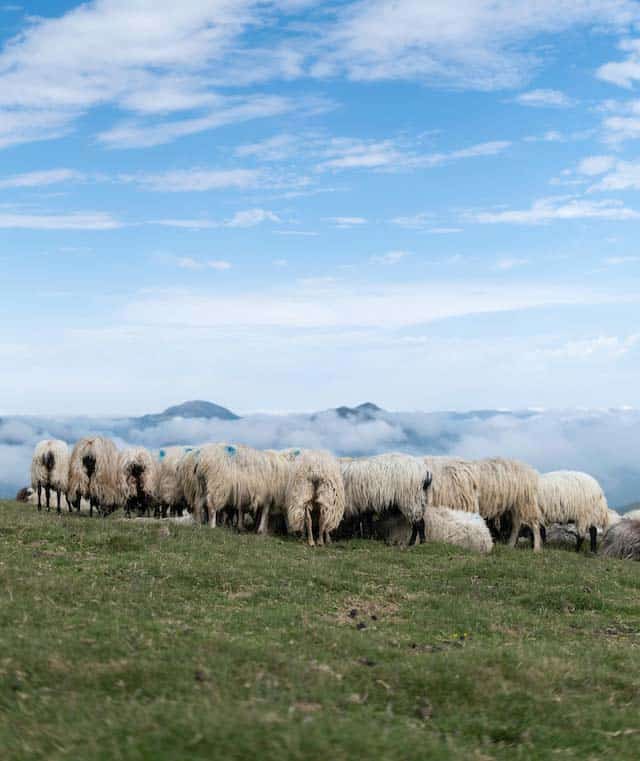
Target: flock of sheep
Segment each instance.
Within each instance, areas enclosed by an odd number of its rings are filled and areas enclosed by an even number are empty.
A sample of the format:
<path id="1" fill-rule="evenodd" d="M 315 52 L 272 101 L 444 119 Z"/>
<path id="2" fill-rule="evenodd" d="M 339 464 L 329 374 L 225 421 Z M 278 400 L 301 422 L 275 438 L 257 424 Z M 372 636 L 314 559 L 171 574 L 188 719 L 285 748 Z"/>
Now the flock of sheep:
<path id="1" fill-rule="evenodd" d="M 196 524 L 225 525 L 262 534 L 279 531 L 304 536 L 310 545 L 330 543 L 332 534 L 340 538 L 377 536 L 398 544 L 413 544 L 419 541 L 444 541 L 481 552 L 490 552 L 494 539 L 503 538 L 513 547 L 523 532 L 530 535 L 534 551 L 540 551 L 548 532 L 570 529 L 578 550 L 587 536 L 595 553 L 599 534 L 605 534 L 601 544 L 605 555 L 640 559 L 640 515 L 623 518 L 610 508 L 597 480 L 581 472 L 559 471 L 542 475 L 526 464 L 499 458 L 471 461 L 448 457 L 418 457 L 396 453 L 360 458 L 337 458 L 328 452 L 296 449 L 260 451 L 244 445 L 208 444 L 198 447 L 171 447 L 152 452 L 138 446 L 119 451 L 113 441 L 102 436 L 78 440 L 71 453 L 65 441 L 45 440 L 36 445 L 31 468 L 32 489 L 18 496 L 51 509 L 53 496 L 60 514 L 64 496 L 69 511 L 80 511 L 83 499 L 89 510 L 105 517 L 121 507 L 127 515 L 164 517 L 188 514 Z"/>

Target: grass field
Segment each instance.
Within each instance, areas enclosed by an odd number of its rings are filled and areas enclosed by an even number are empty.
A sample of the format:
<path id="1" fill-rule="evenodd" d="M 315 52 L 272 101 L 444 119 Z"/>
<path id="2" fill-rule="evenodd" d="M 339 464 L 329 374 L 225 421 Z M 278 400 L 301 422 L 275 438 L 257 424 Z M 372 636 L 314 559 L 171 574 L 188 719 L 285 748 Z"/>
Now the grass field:
<path id="1" fill-rule="evenodd" d="M 339 543 L 314 551 L 297 542 L 156 522 L 143 523 L 38 514 L 32 507 L 2 501 L 0 513 L 0 759 L 24 759 L 154 759 L 274 759 L 640 759 L 640 566 L 631 562 L 605 560 L 563 551 L 532 552 L 499 547 L 491 557 L 478 557 L 444 546 L 429 545 L 403 551 L 372 542 Z"/>

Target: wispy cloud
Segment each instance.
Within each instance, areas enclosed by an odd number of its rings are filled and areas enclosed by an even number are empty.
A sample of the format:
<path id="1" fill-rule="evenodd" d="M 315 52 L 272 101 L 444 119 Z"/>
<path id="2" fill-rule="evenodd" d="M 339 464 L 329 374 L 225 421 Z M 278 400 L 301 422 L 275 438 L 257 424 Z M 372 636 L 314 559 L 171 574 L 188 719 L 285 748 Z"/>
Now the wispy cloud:
<path id="1" fill-rule="evenodd" d="M 201 192 L 226 189 L 244 189 L 254 187 L 258 184 L 261 176 L 259 171 L 251 169 L 239 169 L 221 170 L 197 168 L 170 171 L 158 173 L 144 173 L 121 175 L 119 179 L 123 182 L 134 183 L 147 190 L 159 192 Z"/>
<path id="2" fill-rule="evenodd" d="M 501 271 L 508 271 L 527 265 L 529 262 L 529 260 L 522 258 L 505 258 L 498 260 L 494 269 Z"/>
<path id="3" fill-rule="evenodd" d="M 234 228 L 241 228 L 252 227 L 265 222 L 280 222 L 280 219 L 274 212 L 259 208 L 236 212 L 232 218 L 223 223 L 224 226 Z"/>
<path id="4" fill-rule="evenodd" d="M 339 228 L 347 229 L 363 225 L 367 223 L 367 218 L 359 217 L 337 216 L 339 217 L 326 217 L 323 221 L 329 222 Z"/>
<path id="5" fill-rule="evenodd" d="M 529 209 L 491 212 L 480 212 L 470 215 L 473 220 L 482 224 L 497 224 L 501 223 L 533 225 L 547 223 L 560 220 L 565 221 L 583 219 L 596 219 L 620 221 L 640 219 L 640 213 L 625 206 L 623 202 L 615 200 L 594 201 L 577 198 L 564 198 L 549 198 L 537 200 Z"/>
<path id="6" fill-rule="evenodd" d="M 122 223 L 108 213 L 100 212 L 72 212 L 74 213 L 44 215 L 38 214 L 10 214 L 0 213 L 0 228 L 9 229 L 53 230 L 109 230 L 122 227 Z"/>
<path id="7" fill-rule="evenodd" d="M 13 189 L 38 187 L 69 182 L 76 182 L 84 180 L 84 175 L 80 172 L 70 169 L 60 169 L 44 170 L 25 173 L 4 178 L 0 178 L 0 189 Z"/>
<path id="8" fill-rule="evenodd" d="M 398 250 L 394 250 L 381 255 L 372 256 L 370 260 L 371 262 L 389 265 L 394 265 L 411 255 L 409 252 Z"/>
<path id="9" fill-rule="evenodd" d="M 519 94 L 515 99 L 520 105 L 539 108 L 543 107 L 562 108 L 567 108 L 574 105 L 574 101 L 564 93 L 558 90 L 550 89 L 536 89 Z"/>

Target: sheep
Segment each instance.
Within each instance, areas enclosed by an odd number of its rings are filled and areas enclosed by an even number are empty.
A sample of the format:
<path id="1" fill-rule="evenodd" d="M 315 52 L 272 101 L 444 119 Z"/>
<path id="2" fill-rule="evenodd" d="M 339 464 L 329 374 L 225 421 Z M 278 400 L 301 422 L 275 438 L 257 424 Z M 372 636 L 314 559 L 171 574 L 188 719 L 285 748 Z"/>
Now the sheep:
<path id="1" fill-rule="evenodd" d="M 425 527 L 427 542 L 440 542 L 455 545 L 471 551 L 483 554 L 489 553 L 493 548 L 493 539 L 484 519 L 477 513 L 451 509 L 444 507 L 429 507 L 425 513 Z M 411 527 L 402 515 L 395 515 L 382 522 L 380 527 L 382 536 L 388 544 L 404 546 L 408 544 L 411 533 Z"/>
<path id="2" fill-rule="evenodd" d="M 330 532 L 336 529 L 344 516 L 345 506 L 345 491 L 340 464 L 334 456 L 325 451 L 306 451 L 295 458 L 291 468 L 285 496 L 285 508 L 289 532 L 300 533 L 306 530 L 308 544 L 314 547 L 314 523 L 317 527 L 317 545 L 331 542 Z"/>
<path id="3" fill-rule="evenodd" d="M 226 509 L 233 511 L 237 520 L 238 531 L 245 530 L 245 513 L 250 513 L 259 534 L 264 534 L 268 531 L 269 513 L 274 508 L 280 508 L 284 505 L 291 461 L 286 455 L 272 451 L 260 451 L 244 445 L 221 444 L 210 444 L 201 448 L 194 470 L 196 481 L 192 499 L 196 522 L 200 521 L 215 527 L 217 522 L 217 513 Z"/>
<path id="4" fill-rule="evenodd" d="M 511 515 L 512 521 L 512 530 L 508 542 L 510 546 L 515 547 L 522 526 L 529 526 L 533 536 L 533 547 L 535 552 L 539 552 L 541 548 L 540 526 L 541 522 L 541 515 L 538 503 L 539 474 L 532 467 L 516 461 L 497 458 L 474 461 L 473 465 L 478 486 L 478 502 L 480 515 L 487 521 L 498 519 Z"/>
<path id="5" fill-rule="evenodd" d="M 379 517 L 396 508 L 404 516 L 412 527 L 411 544 L 416 543 L 419 534 L 420 542 L 425 541 L 424 516 L 428 500 L 428 491 L 432 481 L 432 476 L 423 461 L 416 457 L 402 454 L 387 454 L 366 458 L 342 461 L 341 466 L 345 487 L 346 498 L 345 517 L 349 519 L 372 520 L 374 516 Z"/>
<path id="6" fill-rule="evenodd" d="M 433 477 L 433 483 L 429 493 L 429 506 L 446 507 L 472 513 L 479 513 L 478 486 L 474 467 L 472 463 L 457 458 L 428 456 L 423 458 Z"/>
<path id="7" fill-rule="evenodd" d="M 98 436 L 79 440 L 72 451 L 69 467 L 69 493 L 71 501 L 75 504 L 76 511 L 80 512 L 81 498 L 89 500 L 91 517 L 95 506 L 100 515 L 106 516 L 123 504 L 125 488 L 124 480 L 119 465 L 118 451 L 114 443 L 108 438 Z"/>
<path id="8" fill-rule="evenodd" d="M 636 509 L 628 512 L 623 515 L 622 517 L 626 519 L 632 519 L 636 520 L 640 519 L 640 509 Z"/>
<path id="9" fill-rule="evenodd" d="M 575 471 L 555 471 L 541 475 L 539 479 L 538 499 L 544 527 L 545 528 L 553 524 L 574 524 L 577 538 L 576 549 L 580 551 L 586 534 L 589 533 L 591 551 L 595 552 L 597 548 L 597 531 L 606 529 L 609 519 L 607 501 L 602 489 L 596 480 L 587 474 Z"/>
<path id="10" fill-rule="evenodd" d="M 621 521 L 610 527 L 604 536 L 602 543 L 602 556 L 610 558 L 616 558 L 634 560 L 640 560 L 640 520 L 633 518 L 624 517 Z"/>
<path id="11" fill-rule="evenodd" d="M 124 482 L 124 507 L 127 517 L 131 517 L 131 510 L 135 509 L 139 516 L 148 515 L 152 507 L 156 505 L 157 465 L 149 451 L 141 447 L 131 447 L 121 451 L 119 455 L 119 469 Z"/>
<path id="12" fill-rule="evenodd" d="M 61 514 L 61 494 L 67 495 L 68 485 L 69 452 L 66 442 L 59 440 L 43 440 L 36 445 L 31 465 L 31 477 L 32 487 L 37 493 L 37 502 L 38 512 L 42 509 L 41 495 L 44 488 L 47 512 L 50 510 L 50 502 L 51 490 L 56 494 L 57 502 L 57 513 Z"/>
<path id="13" fill-rule="evenodd" d="M 25 487 L 19 491 L 16 497 L 16 501 L 37 506 L 37 493 L 32 487 Z M 81 511 L 88 511 L 90 506 L 88 501 L 82 499 L 81 504 Z M 68 506 L 72 503 L 67 500 Z"/>
<path id="14" fill-rule="evenodd" d="M 186 505 L 186 501 L 180 487 L 179 475 L 178 471 L 180 463 L 185 456 L 194 451 L 194 447 L 185 447 L 175 446 L 161 449 L 157 453 L 156 480 L 154 488 L 161 516 L 165 518 L 169 512 L 173 516 L 181 516 Z"/>
<path id="15" fill-rule="evenodd" d="M 622 520 L 622 516 L 615 510 L 611 508 L 608 508 L 608 528 L 616 524 Z"/>

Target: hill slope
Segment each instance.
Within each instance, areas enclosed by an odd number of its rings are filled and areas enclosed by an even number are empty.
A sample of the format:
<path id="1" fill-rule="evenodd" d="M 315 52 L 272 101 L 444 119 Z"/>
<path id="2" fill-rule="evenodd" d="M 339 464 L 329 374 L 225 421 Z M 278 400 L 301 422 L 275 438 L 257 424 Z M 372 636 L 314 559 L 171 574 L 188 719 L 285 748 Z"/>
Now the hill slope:
<path id="1" fill-rule="evenodd" d="M 529 551 L 500 548 L 490 557 L 476 557 L 444 546 L 428 545 L 406 552 L 369 542 L 338 543 L 316 552 L 298 542 L 148 521 L 98 520 L 41 514 L 12 503 L 0 504 L 0 617 L 4 648 L 0 665 L 0 739 L 3 761 L 83 759 L 166 760 L 259 758 L 263 761 L 369 758 L 388 760 L 597 758 L 635 761 L 640 755 L 637 648 L 640 641 L 640 605 L 636 594 L 638 565 L 555 550 L 536 557 Z"/>

